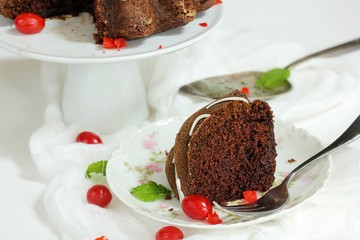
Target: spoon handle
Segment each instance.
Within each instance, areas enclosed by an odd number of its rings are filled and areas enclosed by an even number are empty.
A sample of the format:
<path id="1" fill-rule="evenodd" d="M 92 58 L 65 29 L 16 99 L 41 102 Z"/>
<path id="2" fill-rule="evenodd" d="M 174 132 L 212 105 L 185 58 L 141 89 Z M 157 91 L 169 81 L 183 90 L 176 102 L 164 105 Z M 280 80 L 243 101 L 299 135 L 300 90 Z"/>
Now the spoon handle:
<path id="1" fill-rule="evenodd" d="M 284 68 L 289 69 L 291 69 L 297 65 L 303 62 L 316 57 L 330 53 L 333 53 L 338 52 L 338 54 L 343 54 L 349 52 L 347 51 L 339 52 L 342 50 L 357 46 L 358 48 L 360 45 L 360 38 L 347 42 L 343 43 L 333 47 L 319 51 L 306 56 L 295 61 Z"/>

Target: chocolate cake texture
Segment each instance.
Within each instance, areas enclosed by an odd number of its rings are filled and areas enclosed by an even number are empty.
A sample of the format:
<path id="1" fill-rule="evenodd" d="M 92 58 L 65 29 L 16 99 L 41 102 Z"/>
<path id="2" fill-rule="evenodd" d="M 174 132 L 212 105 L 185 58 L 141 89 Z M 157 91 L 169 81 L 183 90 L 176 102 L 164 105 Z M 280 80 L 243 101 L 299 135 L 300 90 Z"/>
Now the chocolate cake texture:
<path id="1" fill-rule="evenodd" d="M 257 100 L 250 102 L 244 94 L 237 90 L 202 108 L 192 115 L 185 121 L 177 134 L 173 148 L 169 151 L 166 163 L 166 175 L 169 183 L 176 197 L 181 199 L 185 196 L 192 194 L 200 194 L 212 201 L 224 204 L 229 201 L 237 200 L 243 198 L 243 192 L 249 190 L 262 192 L 268 190 L 273 184 L 276 165 L 276 145 L 275 141 L 273 113 L 269 105 L 265 101 Z"/>

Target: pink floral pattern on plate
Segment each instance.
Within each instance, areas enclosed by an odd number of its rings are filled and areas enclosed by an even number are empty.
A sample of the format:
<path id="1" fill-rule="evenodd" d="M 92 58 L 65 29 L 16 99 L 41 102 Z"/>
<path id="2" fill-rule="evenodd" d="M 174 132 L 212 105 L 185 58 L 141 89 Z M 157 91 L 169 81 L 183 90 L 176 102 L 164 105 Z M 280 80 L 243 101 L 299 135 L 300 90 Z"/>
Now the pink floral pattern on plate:
<path id="1" fill-rule="evenodd" d="M 144 183 L 150 180 L 151 176 L 155 175 L 154 174 L 163 172 L 166 159 L 166 154 L 164 154 L 164 151 L 158 150 L 156 149 L 159 145 L 157 138 L 156 140 L 157 134 L 155 131 L 150 134 L 144 136 L 147 137 L 141 141 L 142 146 L 141 146 L 143 150 L 149 152 L 148 162 L 147 163 L 146 161 L 144 165 L 132 165 L 128 162 L 124 162 L 124 166 L 128 168 L 128 171 L 135 171 L 140 174 L 139 183 Z"/>

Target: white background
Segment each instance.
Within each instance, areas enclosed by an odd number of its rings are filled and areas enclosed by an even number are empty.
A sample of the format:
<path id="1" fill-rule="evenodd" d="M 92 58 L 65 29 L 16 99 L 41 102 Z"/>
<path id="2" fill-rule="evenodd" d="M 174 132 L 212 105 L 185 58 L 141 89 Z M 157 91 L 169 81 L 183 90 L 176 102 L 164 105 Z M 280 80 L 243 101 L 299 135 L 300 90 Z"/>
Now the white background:
<path id="1" fill-rule="evenodd" d="M 41 200 L 47 180 L 41 178 L 29 154 L 28 141 L 32 133 L 41 126 L 45 105 L 39 72 L 40 62 L 24 59 L 6 52 L 0 49 L 0 168 L 1 172 L 0 191 L 0 237 L 4 239 L 58 239 L 58 235 L 53 230 L 45 215 Z M 220 28 L 253 29 L 267 34 L 296 42 L 302 45 L 308 53 L 345 41 L 360 37 L 360 13 L 360 0 L 270 0 L 224 0 L 225 15 Z M 298 124 L 310 131 L 324 143 L 328 143 L 342 132 L 347 125 L 359 114 L 360 106 L 359 102 L 359 109 L 348 110 L 345 106 L 338 126 L 330 131 L 306 122 Z M 342 57 L 360 68 L 360 50 Z M 360 141 L 352 145 L 360 149 Z M 328 115 L 331 117 L 331 110 Z"/>

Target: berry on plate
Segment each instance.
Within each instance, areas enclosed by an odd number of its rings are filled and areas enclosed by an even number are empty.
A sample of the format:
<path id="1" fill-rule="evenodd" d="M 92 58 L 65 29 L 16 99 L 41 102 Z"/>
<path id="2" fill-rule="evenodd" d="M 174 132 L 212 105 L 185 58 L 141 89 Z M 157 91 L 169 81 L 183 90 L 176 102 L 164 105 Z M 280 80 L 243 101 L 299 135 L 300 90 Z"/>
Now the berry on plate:
<path id="1" fill-rule="evenodd" d="M 183 210 L 186 215 L 193 219 L 200 220 L 204 220 L 207 218 L 208 214 L 213 212 L 212 204 L 211 203 L 208 199 L 203 196 L 199 194 L 192 194 L 194 195 L 189 195 L 185 197 L 182 201 L 181 205 Z"/>
<path id="2" fill-rule="evenodd" d="M 15 27 L 19 32 L 27 34 L 34 34 L 39 32 L 42 31 L 45 26 L 45 20 L 39 15 L 32 13 L 22 13 L 17 16 L 14 21 Z"/>

